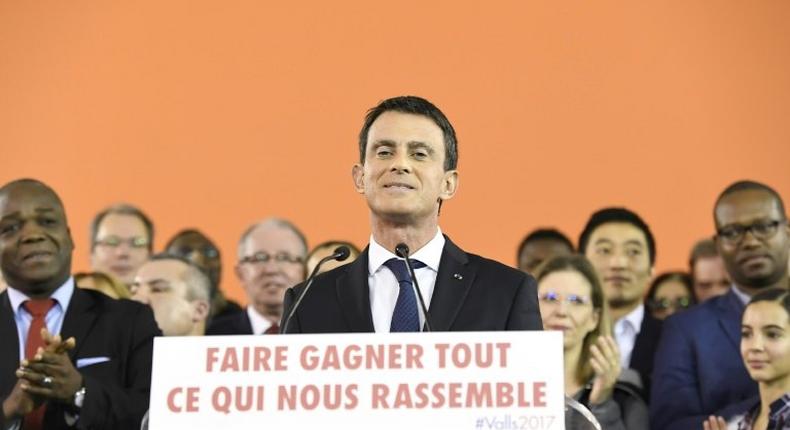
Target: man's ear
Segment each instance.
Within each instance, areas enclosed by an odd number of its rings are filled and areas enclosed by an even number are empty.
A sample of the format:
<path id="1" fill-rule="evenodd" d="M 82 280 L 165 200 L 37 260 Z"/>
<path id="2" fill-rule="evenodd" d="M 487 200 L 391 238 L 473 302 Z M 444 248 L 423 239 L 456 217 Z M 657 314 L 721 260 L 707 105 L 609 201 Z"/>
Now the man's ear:
<path id="1" fill-rule="evenodd" d="M 209 313 L 210 306 L 207 300 L 196 300 L 192 302 L 193 310 L 193 322 L 198 322 L 207 320 Z"/>
<path id="2" fill-rule="evenodd" d="M 449 200 L 454 196 L 457 191 L 459 182 L 459 176 L 457 170 L 445 171 L 444 176 L 442 190 L 440 197 L 441 200 Z"/>
<path id="3" fill-rule="evenodd" d="M 355 189 L 358 193 L 363 194 L 365 189 L 364 182 L 364 167 L 361 163 L 356 163 L 352 168 L 352 177 L 354 184 Z"/>

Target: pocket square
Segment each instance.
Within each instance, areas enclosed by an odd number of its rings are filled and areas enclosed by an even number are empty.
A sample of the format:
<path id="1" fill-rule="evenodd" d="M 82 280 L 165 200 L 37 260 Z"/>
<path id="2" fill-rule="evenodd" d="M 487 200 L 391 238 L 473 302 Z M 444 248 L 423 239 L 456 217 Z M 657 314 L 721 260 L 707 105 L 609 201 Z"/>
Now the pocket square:
<path id="1" fill-rule="evenodd" d="M 99 356 L 101 357 L 90 357 L 77 359 L 76 365 L 77 369 L 92 365 L 110 361 L 110 357 Z"/>

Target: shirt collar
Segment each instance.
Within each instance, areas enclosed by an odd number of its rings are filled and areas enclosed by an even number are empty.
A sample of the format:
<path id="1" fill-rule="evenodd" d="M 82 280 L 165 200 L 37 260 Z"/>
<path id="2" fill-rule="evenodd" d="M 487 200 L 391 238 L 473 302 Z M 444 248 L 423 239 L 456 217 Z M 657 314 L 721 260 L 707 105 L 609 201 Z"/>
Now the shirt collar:
<path id="1" fill-rule="evenodd" d="M 67 310 L 75 288 L 73 277 L 69 277 L 64 284 L 59 287 L 51 294 L 50 298 L 54 299 L 57 305 L 62 310 Z M 13 287 L 9 286 L 8 289 L 8 297 L 15 315 L 17 315 L 22 304 L 31 298 Z"/>
<path id="2" fill-rule="evenodd" d="M 258 335 L 262 334 L 272 326 L 272 322 L 260 314 L 251 306 L 251 305 L 247 307 L 247 312 L 252 328 L 254 335 Z"/>
<path id="3" fill-rule="evenodd" d="M 734 293 L 739 300 L 745 305 L 749 303 L 752 297 L 742 291 L 734 284 L 733 284 L 731 288 Z"/>
<path id="4" fill-rule="evenodd" d="M 638 332 L 640 328 L 644 318 L 644 305 L 640 303 L 640 305 L 628 314 L 621 318 L 620 322 L 621 320 L 625 324 L 629 325 L 633 329 Z"/>
<path id="5" fill-rule="evenodd" d="M 434 237 L 425 245 L 410 256 L 411 260 L 418 260 L 437 273 L 445 241 L 445 239 L 440 228 L 437 227 L 437 231 Z M 371 234 L 370 241 L 370 245 L 368 251 L 369 274 L 375 273 L 383 266 L 385 262 L 393 258 L 398 258 L 396 255 L 377 243 Z"/>

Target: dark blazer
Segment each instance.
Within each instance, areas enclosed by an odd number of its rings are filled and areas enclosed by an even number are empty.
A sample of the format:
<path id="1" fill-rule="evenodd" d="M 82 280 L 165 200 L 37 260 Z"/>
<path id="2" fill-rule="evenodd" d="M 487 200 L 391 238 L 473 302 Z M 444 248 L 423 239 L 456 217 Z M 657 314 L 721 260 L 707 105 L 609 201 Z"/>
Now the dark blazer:
<path id="1" fill-rule="evenodd" d="M 77 347 L 68 354 L 76 368 L 79 359 L 102 357 L 109 357 L 108 361 L 78 368 L 83 377 L 86 393 L 83 406 L 79 414 L 78 429 L 139 429 L 141 419 L 148 408 L 149 402 L 153 344 L 153 338 L 161 334 L 149 307 L 127 300 L 114 300 L 94 290 L 75 289 L 64 318 L 61 335 L 64 339 L 74 336 Z M 15 372 L 19 365 L 19 340 L 12 310 L 7 292 L 0 293 L 0 337 L 4 346 L 0 350 L 0 399 L 5 399 L 12 390 L 17 380 Z M 49 402 L 43 423 L 45 429 L 66 429 L 63 406 L 54 402 Z"/>
<path id="2" fill-rule="evenodd" d="M 629 367 L 637 371 L 641 378 L 643 386 L 641 393 L 646 401 L 649 398 L 651 379 L 655 355 L 661 335 L 662 327 L 662 322 L 651 315 L 646 308 L 639 333 L 636 337 L 629 365 Z"/>
<path id="3" fill-rule="evenodd" d="M 249 335 L 254 334 L 249 316 L 245 310 L 241 310 L 243 311 L 235 313 L 213 320 L 206 330 L 206 335 Z"/>
<path id="4" fill-rule="evenodd" d="M 430 319 L 434 331 L 542 330 L 542 324 L 538 306 L 535 280 L 529 275 L 491 260 L 475 255 L 466 253 L 446 238 L 432 298 L 429 307 Z M 370 305 L 368 279 L 368 248 L 353 262 L 319 275 L 303 300 L 288 328 L 288 333 L 374 332 Z M 283 318 L 283 323 L 291 307 L 305 284 L 301 284 L 286 291 Z"/>
<path id="5" fill-rule="evenodd" d="M 662 337 L 656 354 L 652 382 L 651 409 L 651 429 L 656 430 L 669 430 L 700 429 L 704 420 L 710 415 L 720 415 L 727 419 L 738 413 L 745 412 L 750 399 L 758 394 L 757 384 L 751 380 L 740 356 L 740 324 L 744 306 L 734 291 L 709 300 L 691 309 L 671 316 L 664 322 Z"/>

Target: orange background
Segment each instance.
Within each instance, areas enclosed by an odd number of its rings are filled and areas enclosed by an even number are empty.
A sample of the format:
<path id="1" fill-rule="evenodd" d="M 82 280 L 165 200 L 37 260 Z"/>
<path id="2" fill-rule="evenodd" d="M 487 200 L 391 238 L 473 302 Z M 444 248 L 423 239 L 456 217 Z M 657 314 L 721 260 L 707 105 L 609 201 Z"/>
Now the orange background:
<path id="1" fill-rule="evenodd" d="M 217 240 L 224 254 L 223 288 L 233 297 L 245 301 L 231 270 L 237 237 L 254 220 L 274 215 L 291 219 L 304 230 L 312 245 L 329 238 L 347 238 L 361 245 L 369 238 L 365 200 L 353 191 L 349 170 L 357 157 L 356 136 L 366 110 L 383 98 L 404 94 L 424 95 L 444 110 L 458 130 L 461 180 L 459 194 L 443 208 L 441 228 L 464 248 L 513 265 L 515 249 L 525 233 L 538 226 L 557 226 L 575 239 L 591 211 L 606 205 L 625 205 L 641 213 L 654 230 L 658 243 L 658 269 L 684 267 L 690 245 L 713 230 L 711 211 L 716 194 L 735 179 L 751 178 L 767 182 L 788 198 L 790 178 L 790 1 L 522 1 L 499 2 L 401 1 L 282 2 L 181 0 L 91 1 L 0 1 L 0 182 L 28 175 L 49 182 L 65 200 L 77 246 L 75 270 L 87 269 L 88 224 L 94 213 L 113 202 L 128 201 L 145 209 L 157 223 L 157 250 L 179 228 L 199 227 Z"/>

